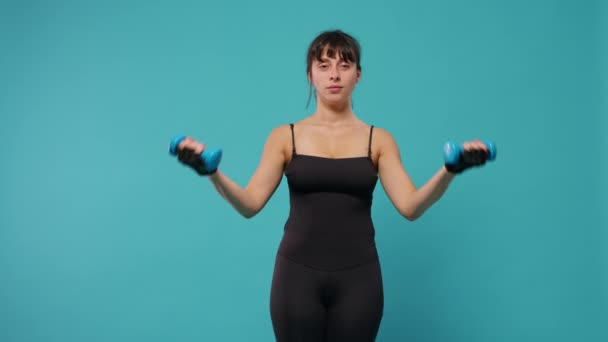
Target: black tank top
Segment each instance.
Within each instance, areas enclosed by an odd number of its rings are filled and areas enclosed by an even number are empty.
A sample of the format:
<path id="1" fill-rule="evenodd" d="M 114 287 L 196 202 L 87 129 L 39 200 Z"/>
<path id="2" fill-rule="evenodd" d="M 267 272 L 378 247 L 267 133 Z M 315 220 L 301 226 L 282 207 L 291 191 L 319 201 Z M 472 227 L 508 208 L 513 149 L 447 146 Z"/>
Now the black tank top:
<path id="1" fill-rule="evenodd" d="M 371 217 L 371 209 L 373 192 L 377 183 L 378 176 L 371 157 L 371 140 L 374 126 L 370 126 L 368 156 L 341 158 L 331 158 L 297 154 L 292 124 L 291 123 L 293 151 L 292 158 L 285 169 L 290 197 L 290 212 L 284 228 L 284 234 L 278 249 L 279 254 L 299 263 L 322 270 L 336 270 L 359 265 L 376 259 L 375 232 Z"/>

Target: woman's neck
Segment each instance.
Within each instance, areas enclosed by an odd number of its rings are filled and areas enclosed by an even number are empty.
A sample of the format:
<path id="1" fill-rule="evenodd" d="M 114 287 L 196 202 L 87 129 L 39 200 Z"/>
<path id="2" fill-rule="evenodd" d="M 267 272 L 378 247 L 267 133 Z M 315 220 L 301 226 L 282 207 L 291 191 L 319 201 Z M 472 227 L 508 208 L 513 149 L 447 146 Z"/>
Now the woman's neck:
<path id="1" fill-rule="evenodd" d="M 317 110 L 312 114 L 311 118 L 320 123 L 325 125 L 336 126 L 354 123 L 358 121 L 356 117 L 351 108 L 350 101 L 349 102 L 338 104 L 326 104 L 322 102 L 318 102 Z"/>

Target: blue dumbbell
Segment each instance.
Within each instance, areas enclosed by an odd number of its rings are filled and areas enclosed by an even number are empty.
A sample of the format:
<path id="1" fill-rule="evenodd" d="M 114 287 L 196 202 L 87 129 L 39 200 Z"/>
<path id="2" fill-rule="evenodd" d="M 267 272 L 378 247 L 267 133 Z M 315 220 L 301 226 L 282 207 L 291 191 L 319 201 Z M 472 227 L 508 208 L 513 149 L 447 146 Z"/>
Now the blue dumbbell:
<path id="1" fill-rule="evenodd" d="M 450 141 L 444 145 L 443 151 L 443 155 L 445 163 L 453 165 L 458 163 L 464 150 L 461 144 L 455 144 L 457 143 Z M 496 156 L 496 146 L 494 142 L 490 141 L 484 141 L 484 143 L 488 149 L 488 153 L 487 160 L 491 161 L 495 160 Z"/>
<path id="2" fill-rule="evenodd" d="M 220 163 L 222 156 L 222 148 L 212 148 L 210 149 L 206 148 L 201 154 L 201 158 L 203 159 L 204 163 L 206 169 L 210 171 L 217 169 Z M 171 140 L 169 147 L 169 153 L 173 156 L 177 156 L 177 150 L 179 143 L 187 137 L 183 135 L 178 135 Z"/>

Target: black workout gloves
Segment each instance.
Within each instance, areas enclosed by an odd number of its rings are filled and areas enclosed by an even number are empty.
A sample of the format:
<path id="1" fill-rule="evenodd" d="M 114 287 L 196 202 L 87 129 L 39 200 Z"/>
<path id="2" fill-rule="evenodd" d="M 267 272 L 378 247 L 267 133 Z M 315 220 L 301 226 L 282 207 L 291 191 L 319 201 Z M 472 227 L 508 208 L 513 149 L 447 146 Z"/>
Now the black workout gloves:
<path id="1" fill-rule="evenodd" d="M 190 167 L 201 176 L 205 176 L 210 175 L 216 173 L 217 169 L 211 170 L 207 170 L 203 159 L 200 154 L 196 154 L 193 150 L 186 148 L 182 148 L 177 151 L 177 155 L 178 159 L 181 163 Z"/>
<path id="2" fill-rule="evenodd" d="M 488 152 L 481 149 L 464 150 L 459 159 L 456 163 L 452 164 L 445 164 L 447 170 L 454 174 L 459 174 L 468 169 L 472 167 L 478 167 L 484 165 L 487 160 L 489 156 Z"/>

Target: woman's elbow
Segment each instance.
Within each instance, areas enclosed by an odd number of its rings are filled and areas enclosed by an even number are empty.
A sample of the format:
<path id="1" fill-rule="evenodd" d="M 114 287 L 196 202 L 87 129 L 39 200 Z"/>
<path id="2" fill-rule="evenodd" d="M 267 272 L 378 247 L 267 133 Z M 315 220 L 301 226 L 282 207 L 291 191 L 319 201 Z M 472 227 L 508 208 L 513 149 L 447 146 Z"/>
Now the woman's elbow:
<path id="1" fill-rule="evenodd" d="M 240 214 L 246 219 L 250 219 L 254 217 L 261 211 L 264 206 L 264 204 L 261 205 L 257 204 L 258 205 L 254 205 L 246 207 L 242 207 L 239 211 Z"/>
<path id="2" fill-rule="evenodd" d="M 410 214 L 408 215 L 403 215 L 408 221 L 412 222 L 417 220 L 420 216 L 421 215 Z"/>
<path id="3" fill-rule="evenodd" d="M 416 220 L 421 217 L 422 214 L 423 213 L 411 208 L 405 208 L 401 210 L 400 209 L 400 214 L 406 219 L 411 222 L 415 221 Z"/>
<path id="4" fill-rule="evenodd" d="M 257 213 L 251 212 L 241 212 L 240 215 L 246 219 L 250 219 L 253 218 L 256 214 Z"/>
<path id="5" fill-rule="evenodd" d="M 239 211 L 240 215 L 246 219 L 250 219 L 254 217 L 258 214 L 259 210 L 249 209 L 244 209 Z"/>

